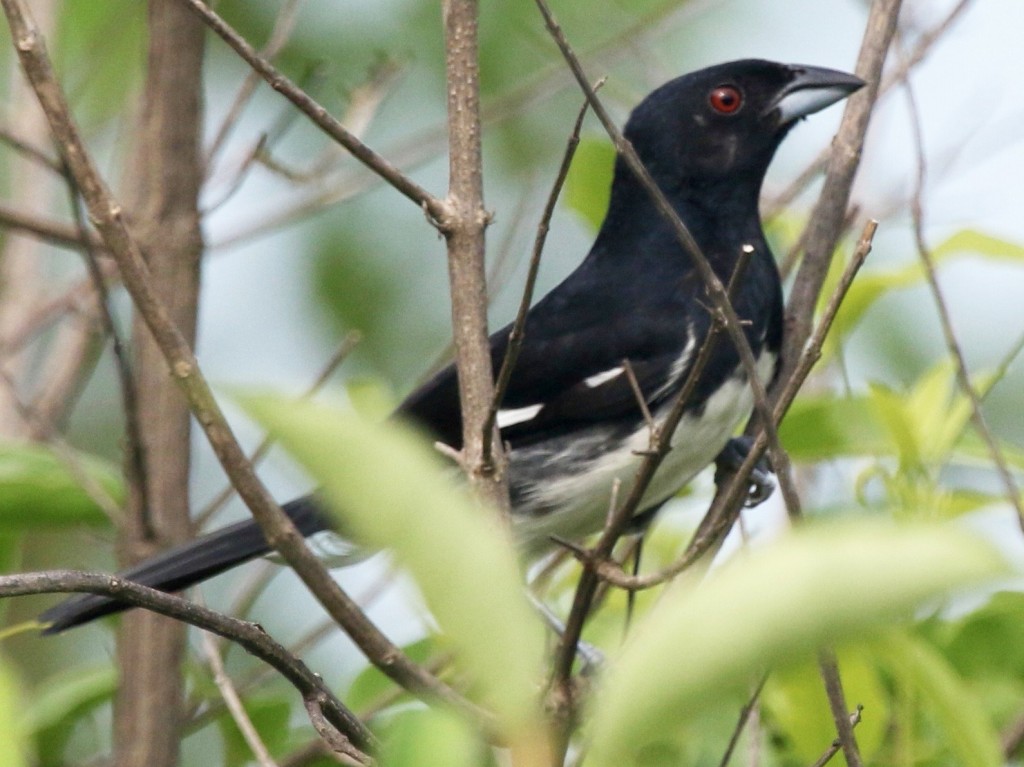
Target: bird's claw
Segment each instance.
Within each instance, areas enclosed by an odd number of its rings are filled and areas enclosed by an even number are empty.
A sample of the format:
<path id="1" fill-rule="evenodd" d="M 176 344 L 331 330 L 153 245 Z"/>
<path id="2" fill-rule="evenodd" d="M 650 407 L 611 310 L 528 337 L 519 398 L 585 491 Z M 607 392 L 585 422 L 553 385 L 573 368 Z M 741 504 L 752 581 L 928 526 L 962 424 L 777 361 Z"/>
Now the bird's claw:
<path id="1" fill-rule="evenodd" d="M 716 459 L 715 483 L 719 486 L 738 470 L 748 456 L 754 441 L 749 435 L 731 438 Z M 771 465 L 767 457 L 763 455 L 750 473 L 748 492 L 744 504 L 748 508 L 755 507 L 769 498 L 775 489 L 775 482 Z"/>

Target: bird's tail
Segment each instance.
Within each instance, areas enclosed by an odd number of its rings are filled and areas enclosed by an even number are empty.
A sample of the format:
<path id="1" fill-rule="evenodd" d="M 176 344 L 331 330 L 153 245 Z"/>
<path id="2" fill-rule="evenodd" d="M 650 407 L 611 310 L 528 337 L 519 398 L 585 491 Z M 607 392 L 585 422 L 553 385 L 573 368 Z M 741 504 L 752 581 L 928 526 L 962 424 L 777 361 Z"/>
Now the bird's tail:
<path id="1" fill-rule="evenodd" d="M 219 574 L 237 565 L 269 553 L 271 549 L 255 520 L 247 519 L 195 539 L 161 553 L 119 574 L 127 580 L 167 592 L 179 591 Z M 67 599 L 42 613 L 38 620 L 46 625 L 43 634 L 55 634 L 104 616 L 129 609 L 133 606 L 109 597 L 91 594 L 81 594 Z M 328 519 L 310 495 L 287 503 L 282 507 L 303 536 L 308 536 L 329 529 Z"/>

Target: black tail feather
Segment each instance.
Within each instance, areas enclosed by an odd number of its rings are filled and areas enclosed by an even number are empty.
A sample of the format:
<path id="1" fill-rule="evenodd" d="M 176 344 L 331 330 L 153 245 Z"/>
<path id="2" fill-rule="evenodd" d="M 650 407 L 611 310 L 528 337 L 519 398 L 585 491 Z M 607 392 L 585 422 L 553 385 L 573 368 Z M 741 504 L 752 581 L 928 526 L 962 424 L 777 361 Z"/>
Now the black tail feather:
<path id="1" fill-rule="evenodd" d="M 127 580 L 167 592 L 176 592 L 215 576 L 237 565 L 269 553 L 271 549 L 255 520 L 247 519 L 205 535 L 159 554 L 119 574 Z M 42 613 L 38 619 L 46 625 L 43 634 L 55 634 L 107 615 L 130 609 L 130 605 L 105 596 L 90 594 L 80 594 L 67 599 Z M 328 519 L 310 495 L 287 503 L 282 508 L 303 535 L 308 536 L 329 529 Z"/>

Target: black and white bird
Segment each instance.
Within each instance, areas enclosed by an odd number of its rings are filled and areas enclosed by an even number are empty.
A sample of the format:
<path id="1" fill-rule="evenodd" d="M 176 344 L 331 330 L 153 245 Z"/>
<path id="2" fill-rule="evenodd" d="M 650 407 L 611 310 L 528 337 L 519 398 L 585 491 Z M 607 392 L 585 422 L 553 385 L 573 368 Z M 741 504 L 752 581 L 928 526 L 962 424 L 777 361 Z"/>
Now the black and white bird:
<path id="1" fill-rule="evenodd" d="M 608 212 L 592 247 L 580 266 L 529 311 L 522 347 L 498 416 L 501 438 L 509 449 L 509 475 L 515 533 L 528 553 L 543 549 L 552 536 L 574 540 L 601 529 L 616 479 L 627 493 L 650 433 L 627 371 L 629 366 L 652 417 L 664 418 L 712 324 L 705 287 L 688 252 L 621 157 L 616 163 Z M 733 303 L 755 357 L 758 376 L 766 386 L 776 373 L 783 335 L 781 281 L 759 221 L 758 200 L 765 173 L 779 144 L 797 121 L 848 96 L 864 84 L 859 78 L 836 70 L 744 59 L 711 67 L 672 80 L 643 99 L 629 118 L 624 133 L 722 281 L 727 283 L 742 253 L 750 259 L 734 291 Z M 751 389 L 732 343 L 724 336 L 716 345 L 672 439 L 672 447 L 645 493 L 637 514 L 650 514 L 720 455 L 752 407 Z M 174 548 L 123 573 L 132 581 L 169 591 L 182 589 L 270 551 L 256 523 L 249 519 Z M 414 392 L 399 406 L 400 415 L 419 423 L 445 444 L 459 448 L 462 429 L 455 368 L 451 364 Z M 128 607 L 106 597 L 82 595 L 68 599 L 40 616 L 51 634 Z M 320 512 L 313 497 L 304 497 L 283 506 L 304 536 L 327 531 L 330 517 Z M 491 336 L 492 360 L 496 371 L 505 357 L 510 327 Z"/>

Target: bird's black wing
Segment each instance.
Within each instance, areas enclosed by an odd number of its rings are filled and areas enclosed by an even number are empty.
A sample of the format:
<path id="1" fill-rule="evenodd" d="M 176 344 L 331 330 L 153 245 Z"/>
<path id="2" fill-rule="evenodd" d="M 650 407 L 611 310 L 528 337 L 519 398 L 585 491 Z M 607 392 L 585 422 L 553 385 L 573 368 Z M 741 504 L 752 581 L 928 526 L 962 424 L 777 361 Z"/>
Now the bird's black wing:
<path id="1" fill-rule="evenodd" d="M 525 327 L 524 339 L 499 411 L 498 422 L 503 439 L 514 447 L 565 434 L 594 422 L 642 418 L 641 396 L 646 406 L 651 407 L 688 371 L 697 335 L 707 329 L 707 314 L 682 291 L 662 304 L 640 312 L 630 295 L 610 293 L 603 301 L 587 288 L 596 280 L 587 279 L 587 263 L 532 310 Z M 398 413 L 421 424 L 440 440 L 457 449 L 461 444 L 461 416 L 454 365 L 448 366 L 412 394 L 401 406 Z M 496 375 L 507 352 L 510 326 L 491 336 L 492 365 Z M 692 280 L 676 277 L 690 291 Z M 664 322 L 665 313 L 673 313 L 674 322 Z"/>

